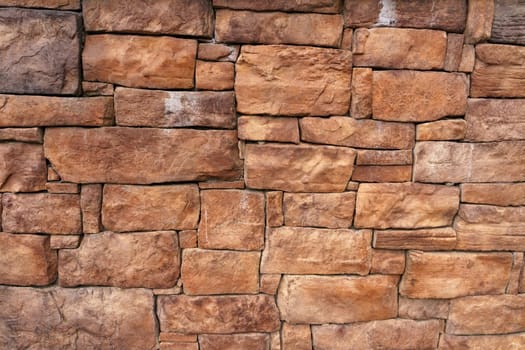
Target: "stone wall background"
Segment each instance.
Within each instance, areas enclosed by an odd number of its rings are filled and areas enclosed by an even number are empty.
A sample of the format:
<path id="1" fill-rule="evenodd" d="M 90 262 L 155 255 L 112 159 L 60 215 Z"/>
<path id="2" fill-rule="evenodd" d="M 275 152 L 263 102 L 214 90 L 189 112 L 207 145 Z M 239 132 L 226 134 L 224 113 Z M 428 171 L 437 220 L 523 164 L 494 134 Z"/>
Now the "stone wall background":
<path id="1" fill-rule="evenodd" d="M 1 212 L 0 257 L 0 349 L 159 349 L 166 350 L 261 349 L 525 349 L 525 259 L 525 3 L 518 0 L 472 1 L 316 0 L 107 0 L 0 0 L 0 170 Z"/>

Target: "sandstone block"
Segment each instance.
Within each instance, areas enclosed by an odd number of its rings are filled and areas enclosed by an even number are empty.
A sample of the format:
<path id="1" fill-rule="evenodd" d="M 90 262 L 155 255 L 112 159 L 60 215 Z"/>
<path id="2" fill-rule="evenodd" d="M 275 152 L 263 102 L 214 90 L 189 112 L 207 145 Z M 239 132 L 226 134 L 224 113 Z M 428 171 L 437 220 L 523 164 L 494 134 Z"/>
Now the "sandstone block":
<path id="1" fill-rule="evenodd" d="M 351 28 L 344 28 L 343 30 L 343 34 L 340 47 L 342 49 L 352 50 L 353 33 L 353 29 Z"/>
<path id="2" fill-rule="evenodd" d="M 358 150 L 357 152 L 358 154 L 356 164 L 359 165 L 408 165 L 412 164 L 412 154 L 411 150 L 396 150 L 392 151 L 378 150 Z"/>
<path id="3" fill-rule="evenodd" d="M 82 89 L 83 95 L 88 96 L 112 96 L 114 93 L 114 88 L 113 84 L 97 82 L 82 81 Z"/>
<path id="4" fill-rule="evenodd" d="M 371 268 L 370 273 L 384 274 L 389 275 L 399 275 L 403 274 L 405 267 L 405 252 L 401 250 L 372 249 Z"/>
<path id="5" fill-rule="evenodd" d="M 242 116 L 238 118 L 238 135 L 239 139 L 254 141 L 267 141 L 284 142 L 299 143 L 299 128 L 297 119 L 293 118 L 266 117 L 264 116 Z"/>
<path id="6" fill-rule="evenodd" d="M 265 206 L 266 214 L 266 225 L 269 227 L 273 227 L 282 226 L 284 222 L 283 205 L 283 192 L 279 191 L 267 191 L 266 194 L 266 208 Z"/>
<path id="7" fill-rule="evenodd" d="M 459 336 L 444 334 L 441 338 L 438 350 L 458 350 L 481 349 L 518 349 L 525 346 L 525 334 L 499 335 L 475 336 Z"/>
<path id="8" fill-rule="evenodd" d="M 78 248 L 80 244 L 81 236 L 79 235 L 51 235 L 50 238 L 50 248 L 53 249 L 71 249 Z"/>
<path id="9" fill-rule="evenodd" d="M 46 183 L 46 189 L 48 193 L 66 193 L 75 194 L 79 193 L 79 185 L 75 183 L 59 182 L 50 182 Z"/>
<path id="10" fill-rule="evenodd" d="M 187 248 L 196 248 L 198 244 L 198 238 L 197 231 L 195 230 L 184 230 L 179 232 L 179 244 L 182 249 Z"/>
<path id="11" fill-rule="evenodd" d="M 399 317 L 417 320 L 436 319 L 447 319 L 449 314 L 449 307 L 450 301 L 445 299 L 413 299 L 400 296 L 399 299 Z"/>
<path id="12" fill-rule="evenodd" d="M 445 60 L 444 67 L 444 71 L 457 71 L 460 65 L 462 55 L 464 39 L 464 35 L 460 34 L 448 33 L 447 36 L 447 43 Z"/>
<path id="13" fill-rule="evenodd" d="M 197 55 L 197 58 L 201 60 L 218 61 L 222 61 L 235 62 L 239 54 L 240 49 L 239 45 L 230 45 L 211 43 L 199 43 Z"/>
<path id="14" fill-rule="evenodd" d="M 216 181 L 216 180 L 201 182 L 198 183 L 199 189 L 244 189 L 245 187 L 244 180 L 240 179 L 242 180 L 226 181 Z"/>
<path id="15" fill-rule="evenodd" d="M 184 342 L 188 343 L 197 342 L 197 335 L 168 332 L 161 332 L 159 335 L 159 340 L 162 342 L 170 342 L 179 343 Z"/>
<path id="16" fill-rule="evenodd" d="M 0 0 L 0 5 L 3 6 L 31 7 L 40 8 L 45 8 L 65 10 L 80 10 L 80 0 Z"/>
<path id="17" fill-rule="evenodd" d="M 235 73 L 234 68 L 234 64 L 230 62 L 217 62 L 201 61 L 197 61 L 195 76 L 196 86 L 197 89 L 206 90 L 232 90 L 234 86 L 234 77 Z"/>
<path id="18" fill-rule="evenodd" d="M 46 163 L 43 150 L 41 145 L 21 143 L 8 142 L 0 144 L 0 159 L 2 163 L 0 170 L 0 192 L 26 192 L 39 191 L 45 189 L 46 178 L 47 174 Z"/>
<path id="19" fill-rule="evenodd" d="M 270 338 L 267 334 L 250 333 L 246 334 L 229 334 L 231 335 L 207 334 L 199 335 L 199 344 L 201 350 L 242 350 L 246 349 L 255 350 L 266 350 L 270 349 Z"/>
<path id="20" fill-rule="evenodd" d="M 373 245 L 375 248 L 396 249 L 438 250 L 453 250 L 456 246 L 456 233 L 454 229 L 446 227 L 448 228 L 430 228 L 411 230 L 375 230 Z"/>
<path id="21" fill-rule="evenodd" d="M 281 45 L 255 46 L 246 45 L 242 47 L 240 56 L 236 65 L 236 72 L 235 85 L 238 112 L 246 114 L 295 115 L 344 115 L 349 111 L 351 74 L 351 52 L 343 50 L 309 47 L 285 46 Z"/>
<path id="22" fill-rule="evenodd" d="M 469 99 L 467 112 L 465 119 L 467 123 L 466 134 L 466 139 L 470 141 L 493 141 L 516 140 L 521 140 L 525 139 L 525 103 L 525 99 Z"/>
<path id="23" fill-rule="evenodd" d="M 282 341 L 282 350 L 312 350 L 312 341 L 310 327 L 309 325 L 293 325 L 288 323 L 284 323 L 282 327 L 281 333 Z"/>
<path id="24" fill-rule="evenodd" d="M 501 206 L 521 206 L 525 205 L 525 184 L 521 183 L 505 183 L 483 184 L 481 183 L 477 184 L 471 183 L 473 184 L 461 184 L 461 202 L 467 203 L 486 204 Z"/>
<path id="25" fill-rule="evenodd" d="M 358 119 L 363 118 L 369 118 L 372 114 L 372 94 L 373 74 L 371 68 L 354 68 L 352 74 L 351 102 L 350 111 L 350 115 L 354 118 Z"/>
<path id="26" fill-rule="evenodd" d="M 467 122 L 462 119 L 449 119 L 445 120 L 441 120 L 427 123 L 418 124 L 416 128 L 416 140 L 419 141 L 444 140 L 461 140 L 465 138 L 467 127 Z"/>
<path id="27" fill-rule="evenodd" d="M 99 35 L 87 35 L 82 56 L 84 78 L 88 80 L 113 83 L 130 87 L 138 87 L 168 89 L 188 89 L 194 86 L 193 82 L 197 47 L 197 42 L 194 40 L 169 37 L 155 37 L 124 35 L 99 34 Z"/>
<path id="28" fill-rule="evenodd" d="M 465 72 L 470 73 L 474 70 L 475 62 L 475 49 L 474 45 L 463 45 L 461 60 L 458 70 L 462 72 Z"/>
<path id="29" fill-rule="evenodd" d="M 522 278 L 522 272 L 525 261 L 524 260 L 524 252 L 513 252 L 513 263 L 510 276 L 509 281 L 506 288 L 506 294 L 516 294 L 520 293 L 519 289 L 520 285 L 520 281 Z"/>
<path id="30" fill-rule="evenodd" d="M 279 284 L 280 284 L 281 276 L 280 274 L 261 274 L 260 277 L 260 292 L 266 294 L 275 295 L 277 292 Z"/>
<path id="31" fill-rule="evenodd" d="M 82 214 L 82 221 L 83 233 L 97 233 L 101 231 L 101 216 L 102 194 L 102 185 L 96 184 L 86 184 L 81 187 L 80 203 Z"/>
<path id="32" fill-rule="evenodd" d="M 367 166 L 357 166 L 354 171 L 352 175 L 352 180 L 362 182 L 406 182 L 411 180 L 412 172 L 412 166 L 395 165 L 389 166 L 365 165 Z"/>
<path id="33" fill-rule="evenodd" d="M 310 0 L 306 1 L 300 0 L 281 0 L 254 2 L 251 0 L 213 0 L 213 7 L 224 7 L 234 9 L 244 9 L 258 11 L 270 11 L 274 10 L 287 11 L 308 12 L 331 13 L 339 13 L 341 6 L 339 0 Z"/>
<path id="34" fill-rule="evenodd" d="M 492 0 L 479 0 L 477 1 L 468 1 L 468 14 L 466 22 L 465 35 L 465 42 L 469 44 L 474 44 L 481 41 L 487 40 L 491 38 L 491 30 L 493 23 L 495 2 Z"/>
<path id="35" fill-rule="evenodd" d="M 43 143 L 43 134 L 42 129 L 38 128 L 2 128 L 0 131 L 0 140 L 5 141 L 15 141 L 33 143 Z"/>
<path id="36" fill-rule="evenodd" d="M 525 45 L 525 35 L 523 31 L 525 30 L 524 22 L 525 16 L 525 4 L 519 1 L 511 0 L 505 0 L 503 1 L 495 1 L 493 5 L 494 17 L 490 39 L 495 42 L 510 43 L 518 45 Z M 491 25 L 488 22 L 487 25 Z"/>

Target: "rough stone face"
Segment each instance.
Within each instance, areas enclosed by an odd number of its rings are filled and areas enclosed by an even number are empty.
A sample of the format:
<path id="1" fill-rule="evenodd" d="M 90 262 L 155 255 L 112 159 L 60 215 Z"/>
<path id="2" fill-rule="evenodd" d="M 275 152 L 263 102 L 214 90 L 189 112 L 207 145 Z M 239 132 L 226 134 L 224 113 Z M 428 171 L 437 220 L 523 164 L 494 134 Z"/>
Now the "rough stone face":
<path id="1" fill-rule="evenodd" d="M 412 172 L 412 166 L 392 165 L 394 166 L 383 166 L 372 165 L 368 166 L 357 166 L 354 171 L 352 175 L 352 181 L 369 182 L 406 182 L 411 180 Z"/>
<path id="2" fill-rule="evenodd" d="M 342 193 L 285 193 L 283 202 L 284 214 L 284 221 L 286 226 L 306 226 L 335 228 L 347 228 L 351 226 L 353 218 L 355 206 L 355 192 L 344 192 Z"/>
<path id="3" fill-rule="evenodd" d="M 284 142 L 299 143 L 299 128 L 297 119 L 293 118 L 266 117 L 264 116 L 243 116 L 238 118 L 238 135 L 239 139 L 254 141 L 267 141 Z"/>
<path id="4" fill-rule="evenodd" d="M 56 279 L 57 273 L 57 257 L 56 252 L 50 249 L 50 240 L 48 236 L 43 236 L 19 234 L 0 233 L 0 283 L 3 284 L 24 286 L 35 285 L 39 286 L 51 284 Z"/>
<path id="5" fill-rule="evenodd" d="M 459 336 L 444 334 L 442 335 L 438 350 L 458 350 L 481 349 L 519 349 L 525 346 L 525 334 L 499 335 L 477 336 Z"/>
<path id="6" fill-rule="evenodd" d="M 446 228 L 431 228 L 412 230 L 374 230 L 374 240 L 373 244 L 375 248 L 396 249 L 438 250 L 453 250 L 456 246 L 456 233 L 454 229 L 448 227 Z"/>
<path id="7" fill-rule="evenodd" d="M 383 228 L 405 228 L 434 227 L 450 225 L 459 207 L 459 189 L 455 187 L 410 183 L 383 183 L 379 184 L 361 184 L 357 193 L 356 214 L 354 226 L 358 227 Z"/>
<path id="8" fill-rule="evenodd" d="M 329 276 L 302 276 L 284 275 L 277 298 L 282 320 L 293 323 L 347 323 L 391 318 L 397 316 L 397 276 L 389 276 L 373 275 L 366 277 Z"/>
<path id="9" fill-rule="evenodd" d="M 105 185 L 103 193 L 102 216 L 102 223 L 107 230 L 118 231 L 175 230 L 196 229 L 199 217 L 200 202 L 198 187 L 194 185 L 137 186 L 123 185 Z"/>
<path id="10" fill-rule="evenodd" d="M 439 299 L 413 299 L 400 296 L 399 299 L 399 317 L 417 320 L 436 319 L 447 319 L 449 314 L 449 300 Z"/>
<path id="11" fill-rule="evenodd" d="M 352 74 L 351 102 L 350 113 L 352 117 L 357 119 L 364 118 L 369 118 L 372 114 L 372 95 L 373 73 L 371 68 L 354 68 Z"/>
<path id="12" fill-rule="evenodd" d="M 228 294 L 257 293 L 259 288 L 259 270 L 260 252 L 245 252 L 223 251 L 196 249 L 184 249 L 182 257 L 182 267 L 181 276 L 185 294 L 193 295 Z"/>
<path id="13" fill-rule="evenodd" d="M 372 249 L 372 256 L 370 273 L 387 274 L 392 274 L 399 275 L 403 274 L 405 266 L 405 252 L 401 250 L 394 250 L 376 249 Z"/>
<path id="14" fill-rule="evenodd" d="M 159 296 L 157 300 L 158 314 L 160 321 L 160 328 L 164 331 L 171 331 L 183 333 L 228 333 L 251 332 L 270 332 L 278 330 L 280 326 L 278 310 L 273 296 L 263 295 L 220 296 L 174 296 Z"/>
<path id="15" fill-rule="evenodd" d="M 113 84 L 97 82 L 82 81 L 82 91 L 85 96 L 113 96 L 114 92 L 114 88 Z"/>
<path id="16" fill-rule="evenodd" d="M 245 180 L 248 187 L 266 189 L 282 190 L 292 192 L 343 192 L 352 174 L 355 155 L 355 151 L 349 148 L 326 146 L 296 145 L 298 146 L 268 144 L 264 145 L 248 144 L 245 151 Z M 290 162 L 283 162 L 282 159 L 288 159 Z"/>
<path id="17" fill-rule="evenodd" d="M 0 6 L 9 6 L 26 7 L 45 8 L 65 10 L 76 10 L 80 9 L 80 0 L 0 0 Z"/>
<path id="18" fill-rule="evenodd" d="M 465 115 L 468 92 L 468 83 L 466 75 L 461 73 L 429 72 L 396 70 L 398 71 L 373 71 L 373 115 L 375 119 L 401 121 L 432 121 L 448 116 Z"/>
<path id="19" fill-rule="evenodd" d="M 434 69 L 443 69 L 444 65 L 447 43 L 446 33 L 442 31 L 398 28 L 370 28 L 372 29 L 358 28 L 355 34 L 356 38 L 364 39 L 354 43 L 353 52 L 353 64 L 356 66 L 362 66 L 386 68 L 409 69 L 419 69 L 423 70 Z"/>
<path id="20" fill-rule="evenodd" d="M 266 209 L 265 207 L 266 215 L 266 226 L 271 227 L 282 226 L 284 222 L 283 207 L 283 192 L 279 191 L 267 191 L 266 194 Z"/>
<path id="21" fill-rule="evenodd" d="M 277 293 L 278 287 L 280 283 L 281 278 L 281 274 L 261 274 L 260 279 L 260 292 L 262 293 L 274 295 Z"/>
<path id="22" fill-rule="evenodd" d="M 341 350 L 348 349 L 349 344 L 354 350 L 385 349 L 410 350 L 414 349 L 427 350 L 436 349 L 438 342 L 440 333 L 443 327 L 442 321 L 438 320 L 429 320 L 419 321 L 400 319 L 385 320 L 368 322 L 351 325 L 331 325 L 313 326 L 312 330 L 315 349 L 323 349 Z"/>
<path id="23" fill-rule="evenodd" d="M 473 296 L 457 299 L 451 301 L 450 312 L 446 328 L 446 332 L 450 334 L 462 334 L 466 335 L 473 334 L 490 334 L 513 333 L 525 331 L 525 296 L 513 295 L 503 295 L 499 296 Z"/>
<path id="24" fill-rule="evenodd" d="M 525 162 L 523 162 L 523 155 L 525 151 L 525 142 L 521 141 L 481 143 L 433 142 L 417 142 L 414 151 L 415 158 L 414 167 L 414 180 L 425 182 L 488 182 L 521 181 L 525 180 Z"/>
<path id="25" fill-rule="evenodd" d="M 454 227 L 457 232 L 457 249 L 466 250 L 506 250 L 525 251 L 525 207 L 503 207 L 483 205 L 462 204 L 460 208 L 458 217 L 454 223 Z"/>
<path id="26" fill-rule="evenodd" d="M 307 142 L 319 143 L 362 148 L 399 149 L 411 148 L 414 142 L 414 129 L 413 125 L 405 123 L 398 123 L 384 122 L 373 120 L 357 120 L 353 118 L 340 116 L 327 118 L 317 118 L 309 117 L 300 119 L 301 139 Z"/>
<path id="27" fill-rule="evenodd" d="M 465 43 L 472 44 L 489 39 L 491 36 L 491 28 L 493 24 L 495 1 L 491 0 L 479 0 L 475 1 L 468 1 L 468 16 L 466 21 L 465 36 Z"/>
<path id="28" fill-rule="evenodd" d="M 268 229 L 267 236 L 267 243 L 261 261 L 261 273 L 313 274 L 343 274 L 348 273 L 364 275 L 368 274 L 370 268 L 371 244 L 372 233 L 368 230 L 325 229 L 286 227 Z"/>
<path id="29" fill-rule="evenodd" d="M 82 223 L 83 233 L 97 233 L 101 231 L 101 219 L 100 217 L 102 201 L 102 186 L 97 184 L 86 184 L 81 187 L 80 203 L 82 214 Z"/>
<path id="30" fill-rule="evenodd" d="M 400 294 L 412 298 L 433 298 L 446 299 L 478 294 L 501 294 L 505 292 L 505 288 L 509 277 L 512 264 L 512 254 L 506 253 L 471 253 L 449 252 L 427 252 L 409 251 L 406 269 L 400 284 Z"/>
<path id="31" fill-rule="evenodd" d="M 156 344 L 154 315 L 152 306 L 154 301 L 151 292 L 141 289 L 128 289 L 89 287 L 80 289 L 54 288 L 22 288 L 0 287 L 0 346 L 6 349 L 37 348 L 54 349 L 93 348 L 108 349 L 112 348 L 127 349 L 154 349 Z"/>
<path id="32" fill-rule="evenodd" d="M 108 1 L 88 0 L 83 2 L 83 13 L 85 26 L 87 31 L 96 31 L 140 33 L 166 34 L 211 37 L 213 30 L 213 13 L 209 1 L 201 0 L 145 0 L 116 0 Z"/>
<path id="33" fill-rule="evenodd" d="M 458 70 L 462 72 L 465 72 L 470 73 L 473 71 L 475 64 L 475 49 L 474 45 L 463 45 L 461 60 Z"/>
<path id="34" fill-rule="evenodd" d="M 36 193 L 34 194 L 4 194 L 2 197 L 2 222 L 3 230 L 7 232 L 26 233 L 72 234 L 76 234 L 81 233 L 81 224 L 80 201 L 78 195 L 70 194 L 58 194 Z"/>
<path id="35" fill-rule="evenodd" d="M 314 13 L 305 14 L 278 12 L 262 12 L 220 10 L 216 11 L 216 39 L 220 42 L 278 44 L 288 44 L 320 46 L 338 47 L 341 40 L 343 21 L 341 16 L 337 15 L 313 14 Z"/>
<path id="36" fill-rule="evenodd" d="M 15 141 L 33 143 L 43 143 L 43 134 L 42 129 L 38 128 L 4 128 L 0 130 L 0 140 L 5 141 Z"/>
<path id="37" fill-rule="evenodd" d="M 420 141 L 443 140 L 461 140 L 465 138 L 467 127 L 467 123 L 462 119 L 449 119 L 447 120 L 441 120 L 433 122 L 418 124 L 416 128 L 416 140 Z"/>
<path id="38" fill-rule="evenodd" d="M 466 134 L 466 139 L 470 141 L 483 141 L 525 140 L 525 106 L 525 99 L 469 99 L 467 112 L 465 119 L 467 123 Z"/>
<path id="39" fill-rule="evenodd" d="M 80 244 L 81 236 L 79 235 L 51 235 L 50 238 L 50 248 L 53 249 L 72 249 L 77 248 Z"/>
<path id="40" fill-rule="evenodd" d="M 412 154 L 411 150 L 388 151 L 380 150 L 357 150 L 358 155 L 356 163 L 358 165 L 408 165 L 412 164 Z"/>
<path id="41" fill-rule="evenodd" d="M 467 203 L 488 204 L 502 206 L 516 206 L 525 205 L 525 183 L 502 183 L 500 184 L 496 183 L 494 184 L 461 184 L 461 202 Z"/>
<path id="42" fill-rule="evenodd" d="M 96 126 L 111 125 L 113 118 L 113 99 L 110 97 L 92 97 L 88 98 L 78 97 L 27 96 L 19 95 L 0 95 L 0 104 L 3 106 L 0 110 L 0 127 L 13 126 L 22 126 L 26 127 L 37 126 L 67 126 L 71 125 L 80 126 Z"/>
<path id="43" fill-rule="evenodd" d="M 66 193 L 75 194 L 79 193 L 79 185 L 74 183 L 60 182 L 50 182 L 46 183 L 46 189 L 48 193 Z"/>
<path id="44" fill-rule="evenodd" d="M 513 252 L 513 263 L 510 276 L 509 281 L 506 288 L 506 294 L 516 294 L 520 293 L 519 289 L 520 285 L 520 281 L 523 267 L 525 262 L 524 257 L 524 252 Z"/>
<path id="45" fill-rule="evenodd" d="M 293 115 L 343 115 L 348 112 L 350 100 L 351 68 L 352 59 L 350 51 L 333 49 L 276 45 L 260 46 L 251 46 L 247 45 L 242 47 L 240 56 L 236 65 L 236 72 L 235 85 L 238 112 L 248 114 Z"/>
<path id="46" fill-rule="evenodd" d="M 464 35 L 460 34 L 448 33 L 447 36 L 447 40 L 446 53 L 444 67 L 444 71 L 457 71 L 460 65 L 462 55 L 464 40 Z"/>
<path id="47" fill-rule="evenodd" d="M 193 83 L 197 42 L 193 40 L 168 37 L 155 37 L 124 35 L 116 35 L 101 34 L 86 36 L 82 58 L 85 80 L 107 82 L 132 87 L 138 87 L 166 89 L 188 89 L 194 87 Z"/>
<path id="48" fill-rule="evenodd" d="M 39 191 L 45 189 L 47 173 L 46 164 L 42 147 L 41 145 L 9 142 L 0 144 L 0 158 L 2 165 L 0 168 L 0 192 L 26 192 Z"/>
<path id="49" fill-rule="evenodd" d="M 87 285 L 113 286 L 127 288 L 139 287 L 150 288 L 166 288 L 173 287 L 179 274 L 179 256 L 177 234 L 172 232 L 153 232 L 120 234 L 109 232 L 86 235 L 78 249 L 59 250 L 59 285 L 67 287 Z"/>
<path id="50" fill-rule="evenodd" d="M 219 62 L 197 61 L 195 76 L 196 88 L 202 90 L 232 90 L 234 86 L 234 79 L 235 73 L 234 68 L 234 64 L 230 62 Z"/>
<path id="51" fill-rule="evenodd" d="M 54 128 L 46 130 L 44 141 L 45 154 L 64 181 L 79 183 L 92 182 L 145 184 L 163 182 L 201 180 L 212 178 L 225 179 L 237 179 L 240 175 L 240 162 L 238 153 L 236 131 L 143 129 L 135 128 L 101 128 L 93 129 L 71 128 Z"/>
<path id="52" fill-rule="evenodd" d="M 199 344 L 201 350 L 242 350 L 246 349 L 255 350 L 265 350 L 270 349 L 270 340 L 268 334 L 260 334 L 254 333 L 252 334 L 233 334 L 229 335 L 209 334 L 199 335 Z"/>
<path id="53" fill-rule="evenodd" d="M 213 7 L 224 7 L 234 9 L 244 9 L 258 11 L 268 11 L 275 10 L 288 11 L 309 12 L 332 13 L 337 13 L 341 10 L 340 1 L 336 0 L 285 0 L 263 1 L 259 1 L 255 2 L 251 0 L 213 0 Z"/>
<path id="54" fill-rule="evenodd" d="M 200 42 L 198 47 L 197 58 L 201 60 L 218 61 L 222 61 L 235 62 L 239 54 L 240 49 L 239 45 L 230 45 L 211 43 L 204 43 Z"/>
<path id="55" fill-rule="evenodd" d="M 525 47 L 509 45 L 491 44 L 481 44 L 476 46 L 476 61 L 474 70 L 471 76 L 471 82 L 470 97 L 525 97 Z"/>
<path id="56" fill-rule="evenodd" d="M 79 88 L 79 55 L 80 45 L 77 31 L 79 27 L 79 16 L 71 12 L 57 12 L 10 8 L 1 8 L 0 13 L 0 22 L 2 26 L 2 35 L 0 41 L 0 63 L 0 79 L 2 83 L 0 92 L 35 94 L 75 94 Z"/>
<path id="57" fill-rule="evenodd" d="M 494 20 L 492 26 L 491 41 L 497 42 L 510 43 L 520 45 L 525 45 L 525 33 L 524 35 L 525 27 L 524 23 L 525 15 L 525 4 L 522 2 L 514 0 L 504 0 L 502 1 L 495 1 L 493 5 L 494 7 Z"/>
<path id="58" fill-rule="evenodd" d="M 284 323 L 282 327 L 281 333 L 283 342 L 282 343 L 282 350 L 312 350 L 312 341 L 310 327 L 309 325 L 293 325 L 288 323 Z"/>

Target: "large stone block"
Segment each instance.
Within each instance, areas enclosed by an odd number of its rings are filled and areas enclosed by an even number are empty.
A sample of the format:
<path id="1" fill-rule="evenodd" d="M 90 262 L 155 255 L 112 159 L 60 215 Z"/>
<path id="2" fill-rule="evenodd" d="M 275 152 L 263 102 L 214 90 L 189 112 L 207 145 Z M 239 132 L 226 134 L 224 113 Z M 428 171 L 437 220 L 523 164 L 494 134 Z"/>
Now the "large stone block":
<path id="1" fill-rule="evenodd" d="M 525 140 L 525 99 L 469 99 L 467 113 L 465 117 L 467 123 L 466 134 L 466 139 L 470 141 L 477 141 L 481 142 L 490 141 Z"/>

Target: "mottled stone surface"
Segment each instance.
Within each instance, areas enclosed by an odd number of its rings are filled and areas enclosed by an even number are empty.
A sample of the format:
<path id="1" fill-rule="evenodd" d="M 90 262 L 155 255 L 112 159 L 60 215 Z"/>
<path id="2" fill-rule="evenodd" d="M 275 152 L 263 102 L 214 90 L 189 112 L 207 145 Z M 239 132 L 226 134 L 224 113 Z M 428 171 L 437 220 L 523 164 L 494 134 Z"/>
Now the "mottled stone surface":
<path id="1" fill-rule="evenodd" d="M 38 128 L 4 128 L 0 130 L 0 141 L 15 141 L 33 143 L 43 143 L 43 134 L 42 129 Z"/>
<path id="2" fill-rule="evenodd" d="M 76 248 L 80 245 L 81 237 L 80 235 L 51 235 L 50 238 L 50 242 L 49 244 L 51 249 L 72 249 Z"/>
<path id="3" fill-rule="evenodd" d="M 195 77 L 195 87 L 200 90 L 232 90 L 234 86 L 234 77 L 235 75 L 234 64 L 230 62 L 218 62 L 202 61 L 198 60 L 196 64 Z"/>
<path id="4" fill-rule="evenodd" d="M 373 249 L 372 251 L 372 255 L 370 273 L 377 274 L 384 274 L 388 275 L 390 274 L 399 275 L 403 274 L 405 267 L 405 252 L 401 250 Z"/>
<path id="5" fill-rule="evenodd" d="M 310 329 L 309 325 L 295 325 L 288 323 L 284 323 L 282 327 L 281 333 L 282 339 L 282 350 L 312 350 L 312 338 Z"/>
<path id="6" fill-rule="evenodd" d="M 497 183 L 489 184 L 491 183 L 481 184 L 468 183 L 466 184 L 461 184 L 461 201 L 467 203 L 488 204 L 502 206 L 516 206 L 525 205 L 525 183 Z"/>
<path id="7" fill-rule="evenodd" d="M 244 9 L 258 11 L 269 11 L 273 10 L 307 12 L 334 13 L 338 13 L 341 7 L 339 0 L 281 0 L 265 1 L 239 0 L 213 0 L 213 6 L 230 8 L 235 9 Z"/>
<path id="8" fill-rule="evenodd" d="M 396 150 L 392 151 L 380 150 L 357 150 L 358 155 L 356 163 L 358 165 L 408 165 L 412 164 L 412 154 L 411 150 Z"/>
<path id="9" fill-rule="evenodd" d="M 246 349 L 255 350 L 266 350 L 270 348 L 270 338 L 267 334 L 253 333 L 249 334 L 234 334 L 230 335 L 208 334 L 200 335 L 199 340 L 200 350 L 242 350 Z"/>
<path id="10" fill-rule="evenodd" d="M 459 350 L 482 349 L 495 349 L 499 350 L 512 349 L 519 349 L 525 347 L 525 334 L 521 333 L 522 334 L 502 335 L 462 336 L 458 336 L 445 334 L 440 338 L 439 350 Z"/>
<path id="11" fill-rule="evenodd" d="M 52 349 L 92 348 L 109 349 L 113 348 L 126 349 L 154 349 L 156 344 L 154 312 L 152 307 L 153 299 L 151 292 L 141 289 L 127 289 L 92 287 L 78 289 L 56 288 L 22 288 L 0 287 L 0 346 L 6 349 L 35 348 Z"/>
<path id="12" fill-rule="evenodd" d="M 495 2 L 494 0 L 479 0 L 475 1 L 468 1 L 468 13 L 465 30 L 465 43 L 472 44 L 489 39 L 491 36 L 491 29 L 493 22 Z"/>
<path id="13" fill-rule="evenodd" d="M 372 95 L 373 73 L 372 68 L 354 68 L 352 72 L 351 102 L 350 111 L 350 115 L 354 118 L 358 119 L 363 118 L 369 118 L 372 114 Z"/>
<path id="14" fill-rule="evenodd" d="M 240 49 L 239 45 L 231 45 L 212 43 L 199 43 L 197 55 L 197 58 L 201 60 L 218 61 L 224 61 L 235 62 L 239 54 Z"/>
<path id="15" fill-rule="evenodd" d="M 444 67 L 443 67 L 445 71 L 457 71 L 460 65 L 462 55 L 464 40 L 464 34 L 459 34 L 447 33 L 447 40 L 446 53 Z"/>
<path id="16" fill-rule="evenodd" d="M 394 165 L 389 166 L 373 165 L 367 165 L 365 166 L 357 166 L 354 171 L 352 175 L 352 180 L 362 182 L 406 182 L 411 180 L 412 172 L 412 166 Z"/>
<path id="17" fill-rule="evenodd" d="M 483 142 L 488 141 L 525 140 L 525 99 L 469 99 L 467 113 L 465 117 L 467 123 L 466 134 L 466 139 L 470 141 L 478 141 Z"/>
<path id="18" fill-rule="evenodd" d="M 467 122 L 462 119 L 448 119 L 446 120 L 442 120 L 420 124 L 417 125 L 416 130 L 416 140 L 420 141 L 443 140 L 461 140 L 465 138 L 467 127 Z"/>
<path id="19" fill-rule="evenodd" d="M 375 248 L 398 249 L 436 250 L 453 250 L 456 246 L 456 234 L 455 230 L 449 227 L 444 228 L 430 228 L 411 230 L 375 230 L 373 244 Z"/>
<path id="20" fill-rule="evenodd" d="M 490 40 L 496 42 L 509 43 L 519 45 L 525 45 L 525 22 L 524 24 L 525 16 L 525 3 L 518 0 L 498 0 L 493 3 L 494 19 L 492 25 L 492 30 Z"/>
<path id="21" fill-rule="evenodd" d="M 0 160 L 2 165 L 0 168 L 0 192 L 26 192 L 39 191 L 45 189 L 45 185 L 47 176 L 47 169 L 43 150 L 41 145 L 21 143 L 8 142 L 0 144 Z"/>
<path id="22" fill-rule="evenodd" d="M 413 299 L 401 296 L 399 298 L 399 317 L 417 320 L 436 319 L 447 319 L 449 314 L 449 300 L 443 299 Z"/>
<path id="23" fill-rule="evenodd" d="M 0 6 L 11 6 L 24 7 L 45 8 L 65 10 L 76 10 L 80 9 L 80 0 L 0 0 Z"/>
<path id="24" fill-rule="evenodd" d="M 74 194 L 79 193 L 79 185 L 74 183 L 60 182 L 50 182 L 46 183 L 46 189 L 48 193 L 67 193 Z"/>
<path id="25" fill-rule="evenodd" d="M 239 139 L 254 141 L 267 141 L 284 142 L 299 143 L 299 128 L 297 119 L 288 117 L 284 118 L 277 117 L 255 116 L 242 116 L 238 118 L 238 135 Z"/>
<path id="26" fill-rule="evenodd" d="M 276 294 L 281 280 L 281 274 L 261 274 L 260 277 L 260 292 L 262 293 L 274 295 Z"/>
<path id="27" fill-rule="evenodd" d="M 82 216 L 82 223 L 83 233 L 96 233 L 101 231 L 101 216 L 102 194 L 102 186 L 98 184 L 85 184 L 87 185 L 82 185 L 80 193 L 80 201 Z"/>
<path id="28" fill-rule="evenodd" d="M 83 81 L 82 84 L 82 91 L 85 96 L 112 96 L 114 93 L 114 88 L 113 84 L 98 82 Z"/>

